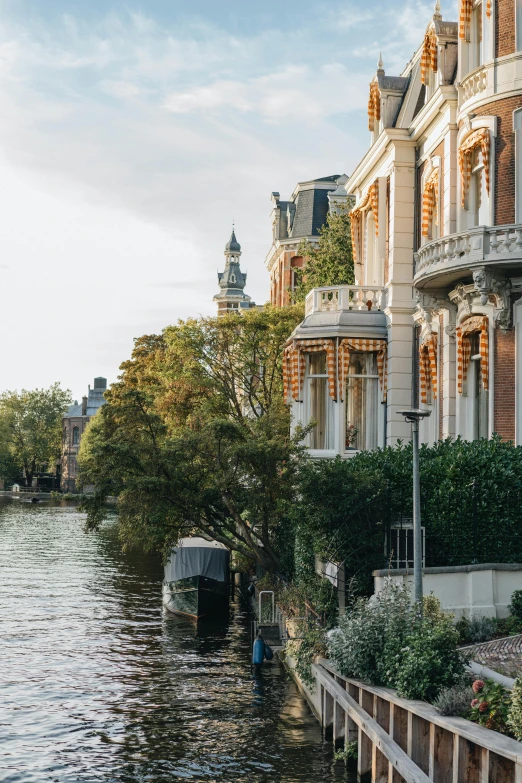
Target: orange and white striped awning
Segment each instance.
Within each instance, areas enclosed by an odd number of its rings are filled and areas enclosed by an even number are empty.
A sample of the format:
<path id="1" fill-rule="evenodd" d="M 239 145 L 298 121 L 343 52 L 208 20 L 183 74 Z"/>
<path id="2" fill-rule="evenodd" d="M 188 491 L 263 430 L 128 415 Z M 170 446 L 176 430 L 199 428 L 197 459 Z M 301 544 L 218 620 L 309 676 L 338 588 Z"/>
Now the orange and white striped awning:
<path id="1" fill-rule="evenodd" d="M 337 400 L 336 381 L 336 365 L 335 358 L 336 348 L 334 339 L 321 339 L 311 340 L 304 339 L 295 341 L 285 348 L 283 356 L 283 373 L 284 401 L 288 401 L 289 386 L 291 390 L 291 396 L 294 401 L 300 401 L 306 369 L 306 354 L 322 352 L 326 353 L 329 395 L 333 400 Z"/>
<path id="2" fill-rule="evenodd" d="M 420 398 L 422 403 L 426 404 L 428 400 L 428 389 L 431 384 L 432 398 L 437 399 L 437 335 L 431 334 L 419 345 L 419 368 Z"/>
<path id="3" fill-rule="evenodd" d="M 377 355 L 377 363 L 382 399 L 386 401 L 387 391 L 387 342 L 383 339 L 344 338 L 339 342 L 338 361 L 338 371 L 340 390 L 340 399 L 344 401 L 344 396 L 350 360 L 350 354 L 353 352 L 375 352 Z"/>
<path id="4" fill-rule="evenodd" d="M 473 166 L 473 156 L 477 149 L 481 150 L 484 169 L 486 188 L 488 195 L 490 191 L 490 133 L 488 129 L 481 128 L 471 133 L 460 146 L 458 153 L 459 166 L 461 175 L 461 204 L 463 208 L 465 206 L 471 178 L 471 174 Z"/>
<path id="5" fill-rule="evenodd" d="M 457 390 L 462 395 L 471 356 L 471 334 L 480 332 L 479 348 L 481 363 L 481 375 L 484 389 L 487 390 L 489 386 L 489 320 L 487 316 L 471 316 L 462 323 L 456 330 L 457 356 Z"/>
<path id="6" fill-rule="evenodd" d="M 370 85 L 370 89 L 368 105 L 368 109 L 369 131 L 374 131 L 374 122 L 379 122 L 381 118 L 381 97 L 378 82 L 374 81 Z"/>
<path id="7" fill-rule="evenodd" d="M 361 246 L 361 240 L 362 214 L 370 208 L 373 214 L 376 235 L 378 236 L 379 226 L 378 216 L 379 196 L 378 181 L 375 181 L 369 188 L 360 205 L 352 210 L 350 214 L 350 224 L 352 240 L 352 250 L 354 263 L 361 263 L 357 260 L 358 252 Z"/>
<path id="8" fill-rule="evenodd" d="M 435 30 L 432 27 L 425 34 L 421 56 L 421 80 L 422 84 L 428 84 L 430 71 L 437 72 L 438 64 L 437 38 Z"/>
<path id="9" fill-rule="evenodd" d="M 473 0 L 460 0 L 459 29 L 459 38 L 462 40 L 467 40 L 468 36 L 469 26 L 471 22 L 471 18 L 473 9 Z M 492 0 L 486 0 L 486 15 L 488 19 L 492 17 Z"/>
<path id="10" fill-rule="evenodd" d="M 437 223 L 437 211 L 439 184 L 439 169 L 436 167 L 427 179 L 423 189 L 422 206 L 422 237 L 429 237 L 429 226 L 434 214 Z"/>

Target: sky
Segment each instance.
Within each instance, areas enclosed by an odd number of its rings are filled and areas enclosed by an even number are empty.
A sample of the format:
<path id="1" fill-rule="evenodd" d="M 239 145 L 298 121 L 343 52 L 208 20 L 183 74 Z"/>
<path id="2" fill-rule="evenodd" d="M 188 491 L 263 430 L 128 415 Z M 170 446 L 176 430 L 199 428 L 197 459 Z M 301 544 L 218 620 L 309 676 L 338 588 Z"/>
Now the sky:
<path id="1" fill-rule="evenodd" d="M 421 43 L 435 3 L 422 0 L 284 0 L 126 0 L 0 0 L 0 337 L 1 341 L 0 390 L 45 387 L 58 381 L 79 400 L 96 375 L 116 381 L 119 365 L 130 356 L 135 337 L 158 332 L 179 319 L 214 314 L 218 270 L 224 267 L 223 252 L 234 222 L 243 253 L 242 267 L 248 274 L 246 291 L 258 304 L 267 301 L 270 282 L 263 262 L 271 244 L 271 191 L 288 199 L 297 182 L 352 171 L 369 144 L 366 114 L 368 88 L 381 50 L 387 75 L 398 75 Z M 456 0 L 442 0 L 443 18 L 456 20 Z"/>

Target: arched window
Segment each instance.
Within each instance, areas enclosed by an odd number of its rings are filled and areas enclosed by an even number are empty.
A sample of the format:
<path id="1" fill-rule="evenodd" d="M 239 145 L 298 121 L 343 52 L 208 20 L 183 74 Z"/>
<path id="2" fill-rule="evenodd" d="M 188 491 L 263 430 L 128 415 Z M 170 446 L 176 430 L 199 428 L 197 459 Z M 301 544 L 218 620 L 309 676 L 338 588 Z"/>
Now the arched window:
<path id="1" fill-rule="evenodd" d="M 73 431 L 73 445 L 75 446 L 79 445 L 80 437 L 79 428 L 74 426 Z"/>

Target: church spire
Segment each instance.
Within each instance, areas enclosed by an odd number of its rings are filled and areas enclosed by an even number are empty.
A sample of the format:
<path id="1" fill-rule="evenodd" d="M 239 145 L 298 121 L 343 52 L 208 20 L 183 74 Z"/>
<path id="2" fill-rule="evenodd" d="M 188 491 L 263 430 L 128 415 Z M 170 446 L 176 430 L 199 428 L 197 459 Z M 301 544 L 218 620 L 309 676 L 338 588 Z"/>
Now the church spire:
<path id="1" fill-rule="evenodd" d="M 227 312 L 238 312 L 255 306 L 250 297 L 244 293 L 247 276 L 240 268 L 241 246 L 236 238 L 234 225 L 231 236 L 225 247 L 225 271 L 217 273 L 220 292 L 213 297 L 218 306 L 218 315 L 223 315 Z"/>

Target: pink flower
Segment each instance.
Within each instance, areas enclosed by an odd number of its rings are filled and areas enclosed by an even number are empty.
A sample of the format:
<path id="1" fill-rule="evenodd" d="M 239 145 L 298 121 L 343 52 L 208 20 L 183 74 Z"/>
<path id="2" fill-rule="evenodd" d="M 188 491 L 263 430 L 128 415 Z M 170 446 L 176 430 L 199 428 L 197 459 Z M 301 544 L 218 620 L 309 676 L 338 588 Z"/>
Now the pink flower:
<path id="1" fill-rule="evenodd" d="M 487 711 L 488 707 L 488 703 L 486 701 L 482 701 L 479 705 L 478 710 L 479 708 L 479 712 L 483 713 L 483 712 Z"/>
<path id="2" fill-rule="evenodd" d="M 475 693 L 477 693 L 483 689 L 485 684 L 482 680 L 477 680 L 473 683 L 472 688 Z"/>
<path id="3" fill-rule="evenodd" d="M 471 702 L 471 707 L 473 708 L 478 706 L 480 702 L 479 699 L 473 699 Z"/>

